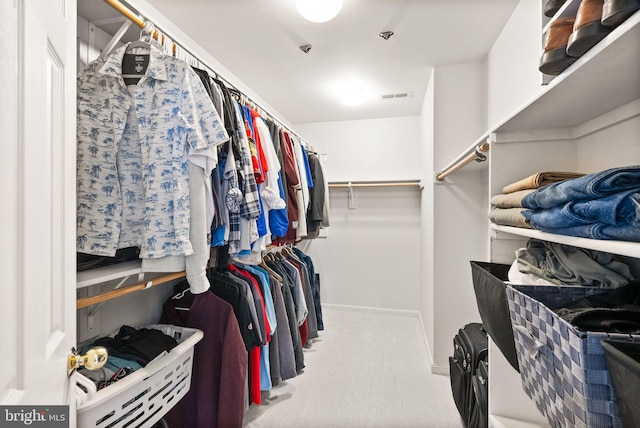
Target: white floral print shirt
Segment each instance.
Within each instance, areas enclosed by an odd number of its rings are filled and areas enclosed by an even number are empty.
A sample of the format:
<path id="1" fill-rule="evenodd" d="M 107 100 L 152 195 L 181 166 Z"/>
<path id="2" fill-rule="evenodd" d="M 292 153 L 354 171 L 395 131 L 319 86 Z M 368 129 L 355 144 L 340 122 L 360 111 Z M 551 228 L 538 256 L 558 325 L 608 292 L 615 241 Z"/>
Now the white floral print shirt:
<path id="1" fill-rule="evenodd" d="M 152 44 L 149 49 L 138 48 L 126 53 L 127 45 L 116 50 L 105 59 L 91 62 L 78 78 L 77 113 L 77 251 L 96 255 L 113 256 L 118 248 L 140 246 L 140 258 L 188 255 L 193 252 L 189 239 L 189 193 L 187 163 L 190 153 L 207 153 L 215 158 L 216 150 L 210 149 L 229 140 L 219 116 L 198 76 L 185 62 L 169 56 Z M 127 87 L 122 76 L 122 60 L 125 53 L 149 54 L 149 63 L 144 75 L 136 85 Z"/>

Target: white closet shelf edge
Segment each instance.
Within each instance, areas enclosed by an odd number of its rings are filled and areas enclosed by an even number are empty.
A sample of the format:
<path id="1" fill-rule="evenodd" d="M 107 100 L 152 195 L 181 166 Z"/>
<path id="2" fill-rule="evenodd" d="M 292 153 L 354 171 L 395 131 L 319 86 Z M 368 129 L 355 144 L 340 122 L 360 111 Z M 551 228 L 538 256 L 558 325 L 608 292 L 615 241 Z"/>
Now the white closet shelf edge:
<path id="1" fill-rule="evenodd" d="M 546 141 L 553 141 L 576 140 L 615 125 L 634 118 L 640 116 L 640 97 L 613 110 L 602 114 L 581 124 L 572 127 L 556 128 L 543 128 L 512 131 L 504 131 L 491 134 L 491 139 L 495 144 Z"/>
<path id="2" fill-rule="evenodd" d="M 143 274 L 140 260 L 136 260 L 107 266 L 80 272 L 77 273 L 76 288 L 83 288 L 123 278 L 129 276 Z"/>
<path id="3" fill-rule="evenodd" d="M 492 234 L 492 239 L 509 239 L 509 235 L 501 237 L 500 233 L 504 233 L 510 235 L 516 235 L 524 237 L 559 243 L 576 247 L 580 247 L 600 251 L 637 258 L 640 258 L 640 243 L 626 241 L 600 240 L 547 233 L 537 230 L 491 224 Z"/>

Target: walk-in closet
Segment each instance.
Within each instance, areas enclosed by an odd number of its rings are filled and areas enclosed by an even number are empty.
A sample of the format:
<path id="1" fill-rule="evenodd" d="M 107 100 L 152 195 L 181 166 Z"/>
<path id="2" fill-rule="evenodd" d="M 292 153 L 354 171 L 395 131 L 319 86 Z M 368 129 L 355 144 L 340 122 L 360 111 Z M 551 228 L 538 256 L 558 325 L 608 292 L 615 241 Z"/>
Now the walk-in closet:
<path id="1" fill-rule="evenodd" d="M 5 58 L 0 68 L 0 124 L 7 138 L 1 167 L 2 233 L 8 239 L 0 254 L 5 304 L 0 317 L 7 329 L 0 356 L 0 426 L 45 426 L 89 428 L 451 427 L 472 428 L 633 427 L 640 417 L 633 404 L 640 381 L 640 20 L 640 0 L 243 0 L 13 0 L 0 2 L 0 46 Z"/>

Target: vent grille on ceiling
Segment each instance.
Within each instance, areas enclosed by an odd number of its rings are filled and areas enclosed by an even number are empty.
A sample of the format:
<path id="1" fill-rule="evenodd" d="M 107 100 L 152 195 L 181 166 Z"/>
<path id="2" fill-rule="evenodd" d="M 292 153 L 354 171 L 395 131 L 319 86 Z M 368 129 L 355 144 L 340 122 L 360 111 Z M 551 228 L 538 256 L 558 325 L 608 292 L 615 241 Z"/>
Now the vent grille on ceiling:
<path id="1" fill-rule="evenodd" d="M 410 94 L 409 92 L 402 92 L 404 93 L 386 94 L 381 95 L 381 98 L 384 99 L 390 99 L 403 98 L 407 98 L 411 95 Z"/>

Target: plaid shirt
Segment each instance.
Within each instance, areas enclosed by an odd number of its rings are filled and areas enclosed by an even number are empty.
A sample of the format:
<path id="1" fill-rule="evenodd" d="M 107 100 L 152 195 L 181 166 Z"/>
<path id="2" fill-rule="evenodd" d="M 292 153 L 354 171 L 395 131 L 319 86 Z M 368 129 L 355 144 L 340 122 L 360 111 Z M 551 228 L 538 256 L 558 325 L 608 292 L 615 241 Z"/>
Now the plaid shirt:
<path id="1" fill-rule="evenodd" d="M 242 178 L 244 199 L 240 212 L 241 216 L 247 219 L 255 219 L 259 217 L 260 213 L 260 209 L 259 194 L 254 174 L 249 144 L 240 109 L 240 105 L 236 103 L 236 112 L 238 119 L 238 123 L 239 129 L 237 133 L 240 150 L 241 159 L 236 159 L 236 162 L 239 166 L 238 170 Z"/>
<path id="2" fill-rule="evenodd" d="M 228 214 L 228 222 L 229 234 L 228 238 L 229 250 L 232 254 L 236 252 L 239 245 L 241 229 L 240 214 L 240 210 L 233 209 L 227 202 Z M 233 141 L 229 146 L 229 150 L 227 156 L 227 161 L 225 167 L 224 178 L 228 183 L 226 187 L 230 191 L 239 187 L 237 172 L 237 161 L 234 156 L 234 152 L 232 147 Z M 232 140 L 235 140 L 235 135 Z"/>

